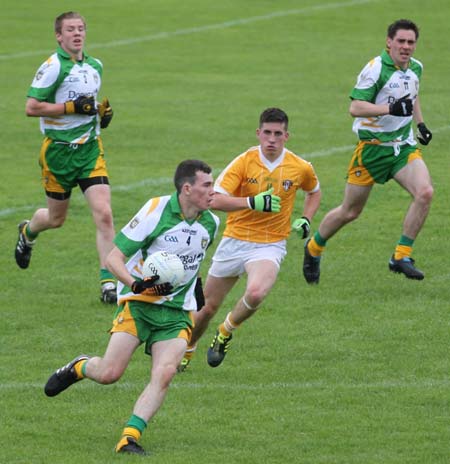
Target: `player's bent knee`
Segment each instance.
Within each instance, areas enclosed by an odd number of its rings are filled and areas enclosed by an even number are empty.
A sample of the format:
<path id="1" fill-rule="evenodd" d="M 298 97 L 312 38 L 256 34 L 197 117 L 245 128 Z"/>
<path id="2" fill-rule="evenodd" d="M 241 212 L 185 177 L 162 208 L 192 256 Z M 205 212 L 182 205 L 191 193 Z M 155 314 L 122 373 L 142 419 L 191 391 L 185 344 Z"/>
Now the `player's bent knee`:
<path id="1" fill-rule="evenodd" d="M 253 288 L 248 288 L 246 291 L 242 301 L 245 307 L 250 310 L 256 310 L 261 303 L 267 295 L 268 291 L 262 290 L 258 286 Z"/>
<path id="2" fill-rule="evenodd" d="M 201 312 L 203 319 L 207 319 L 208 321 L 214 317 L 218 310 L 220 305 L 213 304 L 209 301 L 207 300 L 204 306 L 201 311 Z"/>
<path id="3" fill-rule="evenodd" d="M 48 223 L 50 228 L 54 229 L 62 227 L 65 221 L 66 217 L 64 216 L 62 217 L 50 217 Z"/>
<path id="4" fill-rule="evenodd" d="M 259 286 L 254 286 L 246 289 L 245 294 L 243 298 L 244 303 L 248 309 L 256 309 L 261 303 L 267 295 L 268 290 L 264 289 Z"/>
<path id="5" fill-rule="evenodd" d="M 360 215 L 362 211 L 363 210 L 359 208 L 357 209 L 351 209 L 347 211 L 345 216 L 346 222 L 351 222 L 357 219 Z"/>
<path id="6" fill-rule="evenodd" d="M 103 209 L 103 210 L 96 212 L 95 217 L 96 215 L 96 221 L 104 226 L 108 227 L 112 227 L 113 225 L 113 221 L 112 210 L 110 209 Z"/>
<path id="7" fill-rule="evenodd" d="M 177 366 L 170 364 L 165 365 L 156 367 L 152 370 L 152 379 L 158 383 L 162 389 L 168 388 L 173 378 L 177 372 Z"/>
<path id="8" fill-rule="evenodd" d="M 123 373 L 123 369 L 118 369 L 118 368 L 114 366 L 110 366 L 105 369 L 103 369 L 97 380 L 100 383 L 105 385 L 114 383 L 120 379 Z"/>
<path id="9" fill-rule="evenodd" d="M 424 203 L 428 204 L 431 203 L 434 194 L 434 190 L 432 186 L 430 185 L 428 185 L 419 192 L 420 197 Z"/>

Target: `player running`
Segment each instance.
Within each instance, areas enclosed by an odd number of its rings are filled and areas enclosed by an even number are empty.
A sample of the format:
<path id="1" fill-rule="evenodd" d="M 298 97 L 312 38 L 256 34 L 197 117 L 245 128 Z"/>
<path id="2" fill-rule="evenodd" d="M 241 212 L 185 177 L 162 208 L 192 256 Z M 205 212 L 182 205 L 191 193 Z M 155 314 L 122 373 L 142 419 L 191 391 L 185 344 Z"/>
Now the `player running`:
<path id="1" fill-rule="evenodd" d="M 33 247 L 40 232 L 63 226 L 67 216 L 72 189 L 78 185 L 82 191 L 91 210 L 96 229 L 96 241 L 100 267 L 100 279 L 101 301 L 105 303 L 116 303 L 116 290 L 115 279 L 105 266 L 106 257 L 113 246 L 114 230 L 109 183 L 100 131 L 108 126 L 113 116 L 113 112 L 106 97 L 99 105 L 96 101 L 102 83 L 103 65 L 99 60 L 84 53 L 86 34 L 86 21 L 78 12 L 66 12 L 55 19 L 55 33 L 59 47 L 38 69 L 28 93 L 26 116 L 39 117 L 41 130 L 45 136 L 40 153 L 40 163 L 42 174 L 42 182 L 47 199 L 47 207 L 36 210 L 31 219 L 20 222 L 18 239 L 15 249 L 15 258 L 18 266 L 23 269 L 29 268 Z"/>
<path id="2" fill-rule="evenodd" d="M 404 274 L 409 279 L 423 280 L 425 274 L 415 267 L 415 262 L 411 257 L 413 245 L 427 217 L 432 199 L 433 189 L 429 172 L 414 138 L 412 120 L 417 123 L 419 143 L 426 145 L 431 141 L 432 133 L 424 123 L 418 94 L 423 65 L 413 57 L 419 35 L 419 28 L 412 21 L 401 19 L 390 25 L 387 31 L 386 50 L 367 64 L 358 76 L 357 83 L 351 94 L 350 114 L 354 117 L 353 129 L 359 140 L 348 169 L 348 176 L 343 203 L 326 214 L 313 237 L 306 243 L 303 270 L 306 281 L 311 284 L 320 282 L 320 259 L 328 240 L 348 223 L 358 218 L 365 206 L 374 183 L 383 184 L 393 178 L 413 198 L 404 219 L 402 233 L 388 265 L 391 271 Z"/>
<path id="3" fill-rule="evenodd" d="M 260 145 L 249 149 L 231 162 L 217 179 L 215 186 L 216 193 L 212 207 L 228 213 L 224 235 L 214 255 L 205 285 L 205 306 L 194 315 L 195 325 L 187 352 L 178 370 L 184 370 L 189 363 L 199 339 L 203 334 L 228 293 L 242 275 L 247 274 L 247 284 L 244 294 L 219 326 L 207 354 L 207 361 L 211 367 L 219 366 L 227 353 L 234 331 L 247 319 L 254 315 L 276 282 L 280 266 L 286 254 L 286 239 L 293 227 L 302 240 L 309 235 L 310 223 L 319 207 L 321 196 L 319 182 L 312 165 L 284 147 L 288 137 L 288 117 L 282 109 L 268 108 L 260 115 L 259 126 L 256 132 Z M 305 195 L 302 217 L 290 223 L 298 189 L 303 190 Z"/>
<path id="4" fill-rule="evenodd" d="M 147 425 L 162 405 L 172 379 L 184 354 L 193 325 L 192 314 L 197 309 L 196 296 L 197 277 L 207 249 L 212 243 L 217 233 L 219 218 L 209 211 L 214 195 L 211 168 L 200 160 L 186 160 L 177 167 L 174 179 L 177 192 L 170 196 L 164 196 L 150 199 L 115 238 L 115 246 L 107 258 L 108 267 L 119 280 L 118 291 L 119 305 L 113 323 L 110 340 L 103 357 L 81 355 L 55 372 L 49 379 L 45 387 L 45 393 L 49 396 L 57 395 L 76 382 L 88 378 L 100 384 L 112 384 L 122 376 L 136 349 L 143 344 L 146 353 L 152 356 L 152 364 L 150 381 L 136 402 L 132 413 L 115 448 L 117 453 L 147 454 L 138 442 Z M 185 276 L 180 286 L 175 289 L 165 284 L 154 285 L 157 277 L 142 280 L 142 265 L 146 257 L 156 251 L 165 251 L 179 255 L 185 266 Z"/>

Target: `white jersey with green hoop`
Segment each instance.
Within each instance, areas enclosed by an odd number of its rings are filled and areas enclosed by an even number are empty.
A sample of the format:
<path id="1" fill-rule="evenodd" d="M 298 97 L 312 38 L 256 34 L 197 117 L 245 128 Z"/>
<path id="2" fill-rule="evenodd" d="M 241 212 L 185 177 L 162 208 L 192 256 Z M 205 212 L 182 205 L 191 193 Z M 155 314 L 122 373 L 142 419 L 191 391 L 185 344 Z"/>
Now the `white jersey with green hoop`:
<path id="1" fill-rule="evenodd" d="M 133 218 L 117 235 L 113 241 L 116 245 L 128 259 L 125 266 L 135 279 L 142 279 L 142 265 L 147 256 L 157 251 L 165 251 L 178 255 L 184 264 L 185 276 L 180 286 L 175 289 L 171 295 L 166 296 L 150 301 L 148 296 L 135 294 L 121 282 L 118 282 L 118 297 L 119 303 L 129 300 L 145 301 L 178 309 L 193 310 L 197 309 L 194 290 L 197 276 L 202 262 L 205 258 L 206 250 L 212 243 L 217 233 L 219 225 L 219 218 L 209 210 L 200 213 L 194 221 L 188 221 L 183 217 L 178 200 L 178 196 L 175 192 L 172 196 L 164 196 L 150 199 Z"/>
<path id="2" fill-rule="evenodd" d="M 53 103 L 62 103 L 75 99 L 81 95 L 97 97 L 100 89 L 103 67 L 100 61 L 85 54 L 82 61 L 75 61 L 62 48 L 58 47 L 57 51 L 52 55 L 41 65 L 36 74 L 27 95 L 38 100 Z M 60 116 L 40 118 L 40 126 L 43 134 L 54 140 L 70 143 L 82 144 L 95 139 L 100 132 L 97 115 L 65 114 Z"/>
<path id="3" fill-rule="evenodd" d="M 423 66 L 418 60 L 411 58 L 408 68 L 403 70 L 396 66 L 388 53 L 384 50 L 381 55 L 372 60 L 366 65 L 358 76 L 356 85 L 349 96 L 353 99 L 366 101 L 376 104 L 389 104 L 407 95 L 415 102 L 419 91 L 419 87 Z M 386 115 L 375 117 L 356 117 L 353 124 L 353 130 L 358 136 L 360 140 L 376 140 L 382 143 L 407 143 L 411 145 L 416 145 L 412 128 L 412 116 L 404 117 Z"/>

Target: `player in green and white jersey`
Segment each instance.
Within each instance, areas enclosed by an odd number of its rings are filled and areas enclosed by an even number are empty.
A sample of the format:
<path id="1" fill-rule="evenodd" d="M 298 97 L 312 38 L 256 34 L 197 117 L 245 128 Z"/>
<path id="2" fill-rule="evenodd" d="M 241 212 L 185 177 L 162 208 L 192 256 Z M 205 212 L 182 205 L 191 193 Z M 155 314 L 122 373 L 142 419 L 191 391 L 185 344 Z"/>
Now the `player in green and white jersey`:
<path id="1" fill-rule="evenodd" d="M 426 145 L 431 141 L 432 133 L 424 123 L 418 94 L 423 65 L 412 57 L 420 33 L 417 25 L 410 20 L 400 19 L 388 27 L 385 51 L 369 62 L 359 74 L 355 88 L 351 92 L 350 114 L 355 118 L 353 128 L 359 139 L 348 169 L 348 176 L 343 203 L 325 216 L 313 238 L 306 243 L 303 267 L 304 277 L 308 283 L 318 283 L 320 275 L 320 258 L 327 242 L 339 229 L 359 216 L 365 205 L 374 183 L 382 184 L 392 179 L 412 195 L 412 201 L 404 218 L 402 234 L 389 263 L 389 270 L 404 274 L 407 278 L 422 280 L 425 274 L 414 266 L 414 261 L 411 257 L 413 244 L 427 217 L 433 194 L 433 188 L 429 172 L 414 138 L 412 123 L 417 123 L 419 143 Z"/>
<path id="2" fill-rule="evenodd" d="M 15 251 L 17 265 L 24 269 L 29 266 L 32 249 L 39 232 L 62 226 L 66 218 L 72 189 L 78 185 L 82 190 L 91 209 L 97 232 L 97 247 L 100 265 L 101 300 L 107 303 L 116 303 L 115 279 L 105 266 L 106 257 L 113 246 L 114 230 L 108 176 L 99 128 L 107 128 L 114 114 L 106 97 L 100 104 L 96 101 L 101 85 L 103 67 L 100 61 L 83 52 L 86 35 L 86 22 L 80 14 L 68 11 L 55 19 L 55 33 L 59 47 L 39 68 L 29 89 L 26 110 L 28 116 L 39 117 L 41 130 L 45 137 L 40 152 L 42 182 L 47 198 L 47 207 L 38 209 L 31 218 L 20 223 L 18 240 Z"/>
<path id="3" fill-rule="evenodd" d="M 138 442 L 147 424 L 162 405 L 170 383 L 185 352 L 193 327 L 192 313 L 197 309 L 195 294 L 196 280 L 207 249 L 212 243 L 218 231 L 219 219 L 209 210 L 214 196 L 213 179 L 210 167 L 199 160 L 186 160 L 179 164 L 173 180 L 178 191 L 171 196 L 163 196 L 150 199 L 121 231 L 115 238 L 115 246 L 107 258 L 108 266 L 119 281 L 119 306 L 114 319 L 109 344 L 103 357 L 81 355 L 58 370 L 50 377 L 45 387 L 45 393 L 49 396 L 55 396 L 77 381 L 88 378 L 102 384 L 109 384 L 118 380 L 124 372 L 134 352 L 143 343 L 146 353 L 152 356 L 151 379 L 135 404 L 132 414 L 116 447 L 116 453 L 146 454 Z M 174 289 L 168 284 L 155 284 L 153 279 L 142 280 L 142 264 L 147 255 L 159 250 L 176 253 L 184 263 L 185 276 L 180 286 Z"/>
<path id="4" fill-rule="evenodd" d="M 167 251 L 178 256 L 184 264 L 185 270 L 185 277 L 182 284 L 170 300 L 164 298 L 156 300 L 152 297 L 144 294 L 135 294 L 132 289 L 119 280 L 118 285 L 118 296 L 119 306 L 128 301 L 141 301 L 176 308 L 181 308 L 188 311 L 196 309 L 194 290 L 196 279 L 200 265 L 205 257 L 206 248 L 210 245 L 217 229 L 217 218 L 210 212 L 203 213 L 194 221 L 190 223 L 185 219 L 180 207 L 177 194 L 150 199 L 141 209 L 135 217 L 119 232 L 114 241 L 118 249 L 129 258 L 126 264 L 128 272 L 136 279 L 142 279 L 142 265 L 147 256 L 157 251 Z"/>

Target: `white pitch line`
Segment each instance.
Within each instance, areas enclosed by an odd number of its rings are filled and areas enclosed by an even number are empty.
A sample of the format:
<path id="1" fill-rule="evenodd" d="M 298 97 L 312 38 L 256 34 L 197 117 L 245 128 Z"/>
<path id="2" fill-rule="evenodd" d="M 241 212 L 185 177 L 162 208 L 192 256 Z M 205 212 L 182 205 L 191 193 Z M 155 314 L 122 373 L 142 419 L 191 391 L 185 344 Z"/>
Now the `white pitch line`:
<path id="1" fill-rule="evenodd" d="M 266 15 L 262 15 L 245 18 L 241 18 L 220 23 L 213 24 L 176 30 L 171 32 L 161 32 L 149 35 L 127 39 L 117 40 L 103 43 L 91 44 L 86 48 L 91 49 L 102 49 L 154 41 L 168 39 L 175 37 L 195 34 L 214 30 L 218 30 L 257 22 L 270 20 L 276 18 L 312 13 L 319 11 L 342 8 L 361 5 L 369 3 L 373 3 L 381 0 L 353 0 L 340 3 L 336 2 L 332 3 L 326 3 L 303 8 L 273 12 Z M 36 50 L 34 51 L 27 51 L 0 55 L 0 60 L 7 60 L 35 56 L 45 55 L 51 52 L 48 50 Z"/>
<path id="2" fill-rule="evenodd" d="M 262 390 L 267 391 L 271 389 L 278 391 L 282 389 L 300 390 L 315 389 L 367 389 L 431 389 L 441 387 L 450 387 L 450 381 L 447 379 L 425 379 L 418 382 L 408 382 L 389 380 L 378 382 L 336 383 L 323 381 L 315 382 L 274 382 L 254 384 L 230 383 L 223 384 L 209 383 L 196 383 L 180 381 L 175 380 L 171 385 L 171 389 L 195 389 L 202 390 L 217 389 L 241 391 L 257 391 Z M 0 391 L 13 390 L 43 389 L 43 383 L 33 382 L 10 382 L 8 383 L 0 383 Z M 117 389 L 126 390 L 141 389 L 145 387 L 145 382 L 132 382 L 128 381 L 124 382 L 119 381 L 113 385 L 108 386 L 108 389 Z M 99 388 L 99 385 L 94 382 L 84 382 L 76 388 L 89 389 Z"/>
<path id="3" fill-rule="evenodd" d="M 147 178 L 136 182 L 123 185 L 113 185 L 111 188 L 112 192 L 123 192 L 132 191 L 146 186 L 157 187 L 171 185 L 174 179 L 170 177 L 159 177 L 157 178 Z M 347 146 L 333 147 L 325 150 L 321 150 L 309 153 L 301 154 L 302 158 L 309 159 L 330 156 L 338 153 L 347 152 L 351 154 L 355 146 L 356 145 L 345 145 Z M 38 205 L 27 205 L 16 207 L 7 208 L 0 211 L 0 218 L 7 217 L 22 212 L 33 211 L 42 206 L 42 204 Z M 437 128 L 432 131 L 435 134 L 446 131 L 450 129 L 450 125 Z M 75 195 L 71 201 L 80 202 L 85 201 Z M 212 172 L 216 175 L 221 171 L 216 169 Z"/>
<path id="4" fill-rule="evenodd" d="M 97 44 L 91 44 L 88 48 L 108 48 L 171 38 L 174 37 L 233 27 L 256 22 L 270 20 L 274 18 L 305 14 L 317 11 L 340 8 L 371 3 L 380 0 L 355 0 L 341 3 L 328 3 L 297 9 L 274 12 L 270 14 L 237 19 L 214 24 L 177 30 L 172 32 L 163 32 L 151 35 Z M 112 191 L 130 191 L 146 185 L 159 186 L 168 184 L 173 180 L 168 178 L 161 178 L 157 179 L 145 179 L 133 184 L 122 185 L 112 187 Z M 48 49 L 31 51 L 0 55 L 0 60 L 5 60 L 33 56 L 43 55 L 49 53 Z M 38 205 L 27 205 L 18 207 L 8 208 L 0 210 L 0 217 L 6 217 L 22 211 L 26 212 L 41 207 Z M 310 157 L 327 156 L 327 153 L 331 150 L 338 152 L 348 150 L 345 146 L 315 153 L 310 155 L 305 155 L 306 158 Z"/>

